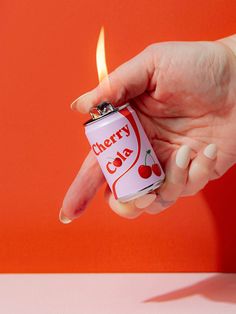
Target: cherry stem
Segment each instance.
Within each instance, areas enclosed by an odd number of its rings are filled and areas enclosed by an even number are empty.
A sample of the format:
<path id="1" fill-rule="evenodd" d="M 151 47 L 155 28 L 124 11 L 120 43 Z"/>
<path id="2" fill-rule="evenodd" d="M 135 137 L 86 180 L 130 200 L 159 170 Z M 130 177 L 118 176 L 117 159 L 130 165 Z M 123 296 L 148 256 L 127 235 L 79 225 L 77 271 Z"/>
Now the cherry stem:
<path id="1" fill-rule="evenodd" d="M 155 161 L 152 155 L 150 154 L 151 159 L 152 158 L 153 163 L 155 163 Z"/>
<path id="2" fill-rule="evenodd" d="M 146 152 L 145 159 L 145 165 L 146 167 L 147 156 L 149 155 L 152 159 L 153 163 L 155 163 L 155 161 L 152 155 L 151 154 L 151 150 L 147 150 Z"/>

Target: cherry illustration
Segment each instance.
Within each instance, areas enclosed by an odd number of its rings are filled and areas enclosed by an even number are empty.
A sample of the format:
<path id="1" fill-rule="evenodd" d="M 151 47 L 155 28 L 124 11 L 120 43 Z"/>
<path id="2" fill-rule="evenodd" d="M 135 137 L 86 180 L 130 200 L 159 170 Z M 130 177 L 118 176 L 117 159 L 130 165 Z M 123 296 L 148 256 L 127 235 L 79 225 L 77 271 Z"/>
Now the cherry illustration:
<path id="1" fill-rule="evenodd" d="M 156 163 L 155 162 L 152 166 L 152 171 L 153 171 L 155 175 L 160 176 L 161 174 L 161 170 L 158 164 Z"/>
<path id="2" fill-rule="evenodd" d="M 151 151 L 150 149 L 146 151 L 145 160 L 144 165 L 140 165 L 138 169 L 139 175 L 143 178 L 147 179 L 148 178 L 152 175 L 152 171 L 156 176 L 160 176 L 161 174 L 161 170 L 159 166 L 155 161 L 152 155 L 151 156 Z M 147 165 L 147 157 L 150 156 L 152 160 L 153 163 L 152 166 Z"/>
<path id="3" fill-rule="evenodd" d="M 138 169 L 139 174 L 142 178 L 146 179 L 150 177 L 152 174 L 152 168 L 148 165 L 147 164 L 147 158 L 149 154 L 150 156 L 151 150 L 147 150 L 146 152 L 144 165 L 140 165 Z"/>
<path id="4" fill-rule="evenodd" d="M 141 177 L 146 179 L 150 177 L 152 173 L 152 170 L 150 166 L 146 165 L 140 165 L 138 169 L 139 174 Z"/>
<path id="5" fill-rule="evenodd" d="M 113 164 L 115 167 L 120 167 L 122 164 L 122 160 L 121 159 L 117 157 L 117 158 L 114 159 Z"/>

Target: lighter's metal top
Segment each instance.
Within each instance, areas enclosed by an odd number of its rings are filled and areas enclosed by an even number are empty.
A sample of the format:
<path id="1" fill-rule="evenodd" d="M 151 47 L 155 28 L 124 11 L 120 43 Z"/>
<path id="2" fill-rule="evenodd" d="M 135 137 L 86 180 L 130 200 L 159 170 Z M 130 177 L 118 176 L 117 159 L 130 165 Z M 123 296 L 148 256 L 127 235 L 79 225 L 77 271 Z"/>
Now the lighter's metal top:
<path id="1" fill-rule="evenodd" d="M 103 118 L 108 115 L 116 112 L 121 110 L 129 105 L 128 103 L 120 107 L 114 107 L 111 103 L 107 102 L 102 102 L 102 103 L 95 107 L 91 108 L 89 112 L 92 118 L 93 119 L 91 119 L 84 123 L 84 125 L 87 125 L 93 122 L 95 122 L 99 119 Z"/>

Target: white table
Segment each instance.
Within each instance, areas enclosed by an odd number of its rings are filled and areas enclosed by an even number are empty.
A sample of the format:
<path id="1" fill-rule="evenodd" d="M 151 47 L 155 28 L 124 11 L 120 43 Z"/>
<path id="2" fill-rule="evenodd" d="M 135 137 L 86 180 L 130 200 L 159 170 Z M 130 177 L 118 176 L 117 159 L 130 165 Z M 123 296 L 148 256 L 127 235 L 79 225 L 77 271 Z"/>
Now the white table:
<path id="1" fill-rule="evenodd" d="M 146 274 L 25 274 L 21 275 L 13 274 L 4 274 L 0 275 L 0 313 L 3 314 L 74 314 L 94 314 L 98 313 L 105 314 L 153 314 L 171 313 L 190 314 L 194 313 L 201 314 L 219 314 L 236 313 L 236 274 L 204 273 L 196 273 L 152 274 L 148 273 Z"/>

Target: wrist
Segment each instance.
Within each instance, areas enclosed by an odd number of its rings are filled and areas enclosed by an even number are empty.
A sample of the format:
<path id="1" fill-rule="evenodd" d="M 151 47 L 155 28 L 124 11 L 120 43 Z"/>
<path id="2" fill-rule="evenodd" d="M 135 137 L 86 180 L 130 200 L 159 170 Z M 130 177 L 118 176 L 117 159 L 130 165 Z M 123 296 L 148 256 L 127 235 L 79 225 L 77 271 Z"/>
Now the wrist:
<path id="1" fill-rule="evenodd" d="M 228 100 L 230 104 L 234 107 L 234 111 L 236 115 L 236 83 L 235 85 L 236 79 L 236 34 L 221 39 L 217 41 L 226 48 L 228 59 L 228 68 L 229 72 L 228 89 Z"/>
<path id="2" fill-rule="evenodd" d="M 231 112 L 231 116 L 230 120 L 232 128 L 232 138 L 236 139 L 235 138 L 236 130 L 236 83 L 235 85 L 236 79 L 236 34 L 219 40 L 217 41 L 220 43 L 226 47 L 229 54 L 230 76 L 228 92 L 228 102 L 232 109 Z M 235 156 L 234 159 L 234 163 L 236 163 L 236 145 L 235 144 L 233 152 L 232 150 L 232 156 Z"/>
<path id="3" fill-rule="evenodd" d="M 233 53 L 236 58 L 236 34 L 235 34 L 233 35 L 232 35 L 228 37 L 223 38 L 219 40 L 217 40 L 229 48 Z"/>

